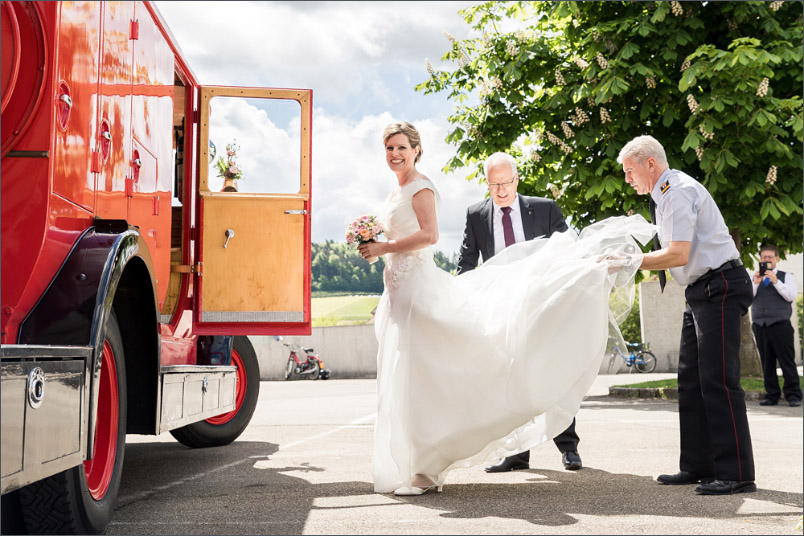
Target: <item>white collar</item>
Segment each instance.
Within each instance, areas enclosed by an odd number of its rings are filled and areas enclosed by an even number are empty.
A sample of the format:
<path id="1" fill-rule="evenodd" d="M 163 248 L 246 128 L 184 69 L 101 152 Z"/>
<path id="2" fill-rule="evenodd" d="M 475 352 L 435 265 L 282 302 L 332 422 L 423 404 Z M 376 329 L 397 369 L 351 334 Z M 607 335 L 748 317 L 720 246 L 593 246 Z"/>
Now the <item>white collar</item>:
<path id="1" fill-rule="evenodd" d="M 519 209 L 519 197 L 517 192 L 514 201 L 510 206 L 513 212 L 517 212 Z M 492 202 L 495 213 L 502 213 L 502 208 L 492 198 Z"/>

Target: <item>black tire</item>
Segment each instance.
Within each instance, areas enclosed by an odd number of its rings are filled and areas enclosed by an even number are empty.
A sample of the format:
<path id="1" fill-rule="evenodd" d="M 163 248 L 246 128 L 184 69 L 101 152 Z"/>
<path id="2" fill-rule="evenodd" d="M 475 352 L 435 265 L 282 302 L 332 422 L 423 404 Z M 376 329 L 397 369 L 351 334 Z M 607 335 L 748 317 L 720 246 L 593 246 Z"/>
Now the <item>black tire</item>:
<path id="1" fill-rule="evenodd" d="M 319 378 L 322 368 L 320 362 L 316 361 L 314 363 L 314 368 L 312 372 L 307 375 L 309 380 L 315 380 Z"/>
<path id="2" fill-rule="evenodd" d="M 648 351 L 642 351 L 637 354 L 637 359 L 644 362 L 635 361 L 635 366 L 637 370 L 641 373 L 649 373 L 654 371 L 656 367 L 656 359 L 655 355 Z"/>
<path id="3" fill-rule="evenodd" d="M 233 346 L 233 364 L 237 364 L 238 359 L 244 367 L 238 366 L 237 406 L 232 412 L 184 426 L 170 431 L 171 435 L 182 444 L 192 448 L 202 448 L 226 445 L 234 441 L 245 430 L 253 415 L 259 395 L 260 383 L 260 376 L 259 365 L 256 354 L 251 343 L 246 336 L 235 336 Z M 246 389 L 242 396 L 239 391 L 244 384 Z"/>
<path id="4" fill-rule="evenodd" d="M 19 498 L 26 527 L 29 534 L 104 534 L 111 522 L 120 486 L 125 449 L 127 400 L 125 361 L 122 339 L 116 318 L 112 311 L 106 323 L 104 349 L 108 348 L 110 355 L 104 359 L 113 359 L 116 370 L 117 398 L 117 416 L 112 408 L 107 412 L 98 411 L 98 422 L 93 460 L 20 489 Z M 105 445 L 101 440 L 105 430 L 109 446 L 114 442 L 114 462 L 107 466 L 104 462 L 104 456 L 98 451 Z M 111 378 L 104 376 L 105 371 L 111 371 L 104 362 L 101 367 L 101 385 L 99 395 L 99 404 L 113 399 L 104 397 L 104 386 L 111 385 Z M 116 434 L 112 433 L 114 419 L 118 422 Z M 106 449 L 106 459 L 112 461 L 110 450 Z M 108 386 L 105 393 L 111 393 Z"/>
<path id="5" fill-rule="evenodd" d="M 292 377 L 293 371 L 295 367 L 295 363 L 292 357 L 288 359 L 288 360 L 286 368 L 284 375 L 284 380 L 288 380 Z"/>

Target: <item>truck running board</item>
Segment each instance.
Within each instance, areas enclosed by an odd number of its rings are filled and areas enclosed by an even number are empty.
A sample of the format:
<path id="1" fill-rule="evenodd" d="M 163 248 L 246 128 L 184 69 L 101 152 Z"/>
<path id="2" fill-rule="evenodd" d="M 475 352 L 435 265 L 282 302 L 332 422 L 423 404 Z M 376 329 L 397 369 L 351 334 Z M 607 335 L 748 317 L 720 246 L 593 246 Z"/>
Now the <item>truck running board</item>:
<path id="1" fill-rule="evenodd" d="M 207 366 L 181 365 L 179 366 L 162 366 L 161 371 L 161 398 L 159 434 L 177 428 L 231 411 L 235 410 L 237 368 L 233 366 Z"/>

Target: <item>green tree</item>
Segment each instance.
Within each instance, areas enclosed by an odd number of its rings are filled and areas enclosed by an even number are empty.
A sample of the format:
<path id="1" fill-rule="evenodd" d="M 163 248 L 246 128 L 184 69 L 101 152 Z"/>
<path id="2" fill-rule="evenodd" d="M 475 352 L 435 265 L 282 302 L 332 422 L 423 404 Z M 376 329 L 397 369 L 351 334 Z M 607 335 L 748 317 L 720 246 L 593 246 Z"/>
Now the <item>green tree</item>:
<path id="1" fill-rule="evenodd" d="M 518 159 L 521 193 L 554 197 L 577 229 L 613 215 L 640 213 L 648 219 L 648 199 L 640 199 L 625 181 L 616 157 L 623 145 L 636 136 L 649 132 L 665 145 L 670 166 L 687 172 L 705 185 L 719 206 L 745 264 L 752 268 L 760 243 L 771 241 L 788 253 L 802 252 L 802 2 L 780 2 L 592 2 L 485 2 L 461 11 L 464 18 L 482 37 L 458 41 L 447 34 L 452 46 L 441 59 L 457 63 L 454 69 L 437 71 L 428 63 L 429 78 L 416 88 L 426 94 L 445 92 L 457 107 L 449 119 L 455 127 L 445 139 L 457 146 L 457 154 L 445 164 L 445 173 L 464 166 L 474 167 L 467 180 L 482 178 L 482 160 L 495 151 L 507 151 Z M 747 321 L 744 325 L 743 373 L 758 373 L 758 357 Z"/>
<path id="2" fill-rule="evenodd" d="M 522 193 L 555 197 L 575 226 L 582 227 L 609 216 L 637 212 L 648 218 L 648 200 L 639 198 L 625 181 L 615 158 L 624 144 L 637 135 L 650 133 L 664 144 L 671 167 L 684 170 L 703 183 L 712 192 L 747 266 L 763 241 L 772 241 L 791 254 L 802 251 L 802 2 L 573 2 L 487 2 L 465 9 L 461 15 L 483 37 L 455 41 L 442 59 L 458 63 L 454 70 L 435 71 L 428 65 L 430 77 L 416 88 L 426 94 L 444 91 L 457 104 L 447 141 L 457 145 L 457 154 L 444 166 L 446 172 L 468 165 L 476 170 L 466 178 L 472 180 L 482 176 L 482 161 L 494 151 L 507 151 L 518 157 Z M 520 28 L 509 32 L 500 31 L 504 19 L 509 27 L 514 20 Z"/>

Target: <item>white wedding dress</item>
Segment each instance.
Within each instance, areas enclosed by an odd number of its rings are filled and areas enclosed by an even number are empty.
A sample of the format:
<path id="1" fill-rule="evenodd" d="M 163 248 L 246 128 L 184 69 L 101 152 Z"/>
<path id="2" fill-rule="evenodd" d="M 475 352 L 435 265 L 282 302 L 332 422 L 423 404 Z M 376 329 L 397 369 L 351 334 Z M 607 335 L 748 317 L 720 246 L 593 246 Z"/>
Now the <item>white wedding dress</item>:
<path id="1" fill-rule="evenodd" d="M 449 470 L 489 462 L 528 449 L 561 433 L 568 427 L 598 372 L 610 332 L 620 337 L 616 324 L 627 316 L 633 300 L 633 277 L 643 257 L 632 236 L 644 244 L 653 236 L 656 228 L 640 216 L 610 218 L 583 230 L 579 238 L 572 230 L 545 238 L 512 245 L 474 271 L 455 277 L 434 265 L 432 248 L 385 256 L 385 289 L 376 311 L 375 326 L 378 343 L 378 404 L 373 461 L 375 492 L 386 493 L 411 484 L 415 474 L 425 475 L 440 486 Z M 390 193 L 382 217 L 388 240 L 406 237 L 420 229 L 411 203 L 413 195 L 425 187 L 434 190 L 438 209 L 439 195 L 429 180 L 418 179 Z M 610 274 L 611 261 L 597 259 L 619 255 L 623 269 Z"/>

